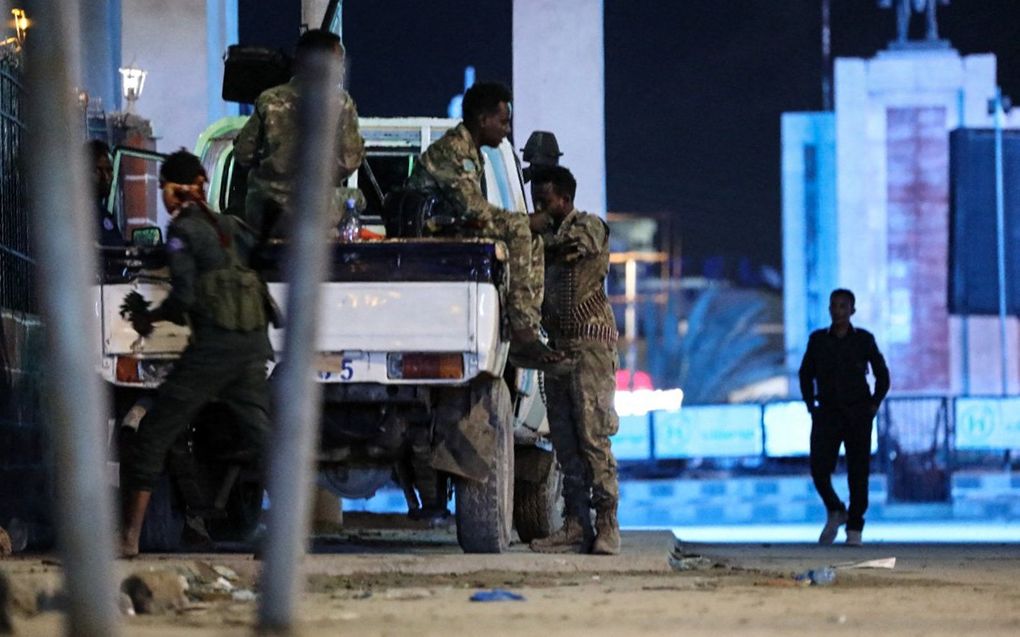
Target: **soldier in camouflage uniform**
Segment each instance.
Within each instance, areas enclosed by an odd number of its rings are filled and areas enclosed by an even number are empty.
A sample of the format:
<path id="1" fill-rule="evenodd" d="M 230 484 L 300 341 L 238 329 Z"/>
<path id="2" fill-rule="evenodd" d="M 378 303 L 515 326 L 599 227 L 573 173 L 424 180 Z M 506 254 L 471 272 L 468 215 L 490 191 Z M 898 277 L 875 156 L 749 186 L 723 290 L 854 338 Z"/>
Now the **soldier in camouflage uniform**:
<path id="1" fill-rule="evenodd" d="M 533 173 L 532 196 L 537 213 L 531 217 L 533 230 L 542 231 L 546 249 L 545 294 L 542 322 L 556 348 L 572 355 L 576 363 L 570 374 L 561 378 L 547 378 L 545 386 L 552 442 L 564 476 L 565 519 L 563 527 L 551 536 L 533 541 L 530 548 L 542 552 L 591 552 L 597 554 L 617 554 L 621 545 L 617 517 L 618 491 L 617 469 L 609 437 L 618 431 L 618 418 L 614 408 L 615 374 L 618 364 L 617 345 L 618 335 L 614 316 L 603 287 L 609 267 L 609 229 L 602 219 L 578 210 L 572 205 L 577 183 L 568 169 L 551 165 Z M 592 541 L 591 508 L 596 512 L 595 535 Z"/>
<path id="2" fill-rule="evenodd" d="M 161 305 L 149 311 L 143 298 L 125 303 L 125 309 L 136 331 L 143 337 L 151 333 L 155 322 L 166 321 L 191 325 L 191 341 L 160 388 L 155 403 L 121 454 L 121 482 L 124 522 L 121 534 L 121 555 L 128 558 L 138 554 L 141 529 L 150 498 L 162 471 L 168 451 L 199 411 L 212 400 L 221 400 L 233 411 L 242 429 L 236 459 L 257 463 L 262 456 L 270 426 L 266 361 L 273 356 L 267 333 L 267 292 L 257 274 L 243 265 L 255 238 L 248 228 L 231 216 L 213 214 L 206 205 L 204 191 L 206 175 L 198 158 L 183 150 L 170 154 L 161 167 L 160 179 L 164 204 L 173 217 L 168 229 L 167 253 L 172 289 Z"/>
<path id="3" fill-rule="evenodd" d="M 288 219 L 292 218 L 291 201 L 296 173 L 297 115 L 300 92 L 299 80 L 295 76 L 288 83 L 265 90 L 257 99 L 253 113 L 235 140 L 235 161 L 240 167 L 249 169 L 245 214 L 247 222 L 264 237 L 281 237 L 286 235 L 289 227 Z M 364 153 L 364 143 L 359 131 L 358 116 L 354 101 L 344 89 L 338 89 L 339 117 L 335 176 L 337 186 L 360 166 Z M 302 35 L 297 44 L 296 62 L 299 72 L 307 55 L 324 52 L 343 57 L 343 48 L 336 34 L 321 30 L 310 30 Z M 351 195 L 358 201 L 361 193 L 340 189 L 345 191 L 334 198 L 336 202 L 343 202 Z M 339 222 L 341 206 L 333 205 L 334 225 Z"/>
<path id="4" fill-rule="evenodd" d="M 541 369 L 551 374 L 564 373 L 570 367 L 562 354 L 549 348 L 540 340 L 541 306 L 543 279 L 543 255 L 541 243 L 530 231 L 527 215 L 505 210 L 491 204 L 485 195 L 483 146 L 498 147 L 510 133 L 511 92 L 499 83 L 477 83 L 465 93 L 462 104 L 464 120 L 448 131 L 422 154 L 409 179 L 408 187 L 420 190 L 438 190 L 458 208 L 463 220 L 462 235 L 502 240 L 507 245 L 509 256 L 510 283 L 508 293 L 509 317 L 512 329 L 511 361 L 519 367 Z"/>

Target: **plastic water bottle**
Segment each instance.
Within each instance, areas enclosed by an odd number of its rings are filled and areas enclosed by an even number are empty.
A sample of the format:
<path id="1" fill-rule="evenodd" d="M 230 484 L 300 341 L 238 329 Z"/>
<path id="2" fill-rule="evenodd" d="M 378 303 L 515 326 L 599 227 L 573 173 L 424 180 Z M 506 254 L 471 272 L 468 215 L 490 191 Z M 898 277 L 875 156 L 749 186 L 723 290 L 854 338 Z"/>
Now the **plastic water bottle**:
<path id="1" fill-rule="evenodd" d="M 796 581 L 806 584 L 820 586 L 826 586 L 834 584 L 836 580 L 836 570 L 831 567 L 827 566 L 821 568 L 808 570 L 795 576 Z"/>
<path id="2" fill-rule="evenodd" d="M 359 213 L 357 209 L 355 198 L 350 198 L 346 200 L 344 214 L 341 221 L 339 229 L 339 240 L 344 243 L 357 242 L 360 238 L 361 222 Z"/>

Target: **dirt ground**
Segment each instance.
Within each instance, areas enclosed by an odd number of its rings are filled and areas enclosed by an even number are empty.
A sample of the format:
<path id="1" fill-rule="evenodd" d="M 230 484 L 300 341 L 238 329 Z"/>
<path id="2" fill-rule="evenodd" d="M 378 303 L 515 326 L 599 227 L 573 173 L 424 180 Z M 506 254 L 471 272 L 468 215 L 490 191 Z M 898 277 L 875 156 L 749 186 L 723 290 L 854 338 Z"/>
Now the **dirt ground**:
<path id="1" fill-rule="evenodd" d="M 1020 635 L 1020 545 L 949 545 L 883 544 L 856 548 L 785 544 L 745 545 L 679 544 L 682 554 L 704 557 L 685 561 L 692 570 L 674 571 L 666 560 L 675 543 L 670 532 L 626 531 L 620 556 L 537 555 L 518 545 L 505 555 L 463 555 L 449 529 L 416 530 L 404 528 L 349 530 L 342 536 L 315 541 L 315 553 L 305 558 L 309 584 L 299 608 L 300 635 L 418 636 L 497 635 L 713 635 Z M 198 595 L 193 585 L 185 608 L 160 614 L 126 617 L 124 635 L 240 636 L 252 634 L 257 603 L 247 591 L 257 589 L 258 562 L 245 552 L 151 557 L 117 564 L 122 576 L 152 567 L 194 575 L 225 566 L 237 573 L 230 586 L 243 593 Z M 791 574 L 824 565 L 896 556 L 893 570 L 839 570 L 834 585 L 805 587 L 797 584 Z M 0 567 L 15 582 L 59 580 L 59 567 L 40 555 L 0 561 Z M 15 615 L 16 635 L 60 635 L 62 614 L 42 612 L 30 617 Z M 468 601 L 477 590 L 504 588 L 524 596 L 524 601 L 482 603 Z"/>

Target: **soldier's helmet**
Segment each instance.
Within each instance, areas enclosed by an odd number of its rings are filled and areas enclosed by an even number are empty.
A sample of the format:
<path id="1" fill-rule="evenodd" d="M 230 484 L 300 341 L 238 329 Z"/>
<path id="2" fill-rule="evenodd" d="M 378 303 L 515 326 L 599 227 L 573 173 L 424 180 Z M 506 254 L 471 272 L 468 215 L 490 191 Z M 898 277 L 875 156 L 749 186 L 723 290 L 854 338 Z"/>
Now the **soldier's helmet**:
<path id="1" fill-rule="evenodd" d="M 558 165 L 559 161 L 559 157 L 564 154 L 560 151 L 556 137 L 553 133 L 546 131 L 534 131 L 529 137 L 523 149 L 523 161 L 528 162 L 534 165 Z"/>

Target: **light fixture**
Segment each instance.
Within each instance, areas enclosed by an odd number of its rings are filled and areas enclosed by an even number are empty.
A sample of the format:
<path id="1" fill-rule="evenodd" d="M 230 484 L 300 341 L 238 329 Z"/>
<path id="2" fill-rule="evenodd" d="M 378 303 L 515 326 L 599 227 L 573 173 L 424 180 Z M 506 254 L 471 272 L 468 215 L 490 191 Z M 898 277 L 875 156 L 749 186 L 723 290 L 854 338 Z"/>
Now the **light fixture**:
<path id="1" fill-rule="evenodd" d="M 128 101 L 127 111 L 132 113 L 134 102 L 140 98 L 143 90 L 147 72 L 132 65 L 129 67 L 122 67 L 119 69 L 122 79 L 122 85 L 123 97 Z"/>
<path id="2" fill-rule="evenodd" d="M 21 9 L 12 9 L 11 12 L 14 17 L 13 23 L 19 43 L 24 43 L 27 31 L 30 25 L 25 10 Z"/>
<path id="3" fill-rule="evenodd" d="M 10 13 L 14 16 L 12 22 L 8 23 L 15 31 L 16 35 L 0 40 L 0 46 L 9 47 L 15 51 L 19 51 L 24 43 L 27 31 L 31 24 L 27 17 L 26 12 L 22 9 L 12 9 Z"/>

